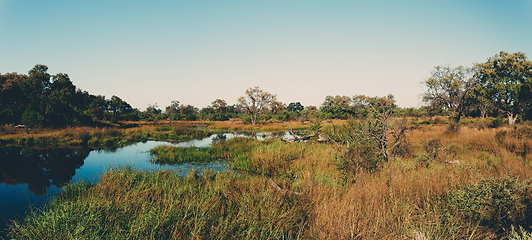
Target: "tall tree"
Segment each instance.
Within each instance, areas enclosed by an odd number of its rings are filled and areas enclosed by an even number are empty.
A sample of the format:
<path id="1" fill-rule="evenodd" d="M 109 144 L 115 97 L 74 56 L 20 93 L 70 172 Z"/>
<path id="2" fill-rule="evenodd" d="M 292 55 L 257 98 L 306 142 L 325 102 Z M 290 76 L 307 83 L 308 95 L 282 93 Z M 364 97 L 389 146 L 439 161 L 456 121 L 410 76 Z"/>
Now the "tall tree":
<path id="1" fill-rule="evenodd" d="M 455 123 L 459 122 L 462 115 L 468 106 L 468 102 L 472 88 L 476 82 L 473 71 L 471 69 L 460 66 L 455 68 L 448 67 L 436 66 L 430 77 L 424 82 L 427 89 L 423 96 L 423 101 L 429 103 L 432 109 L 439 109 L 448 110 L 450 115 L 451 120 Z"/>
<path id="2" fill-rule="evenodd" d="M 226 101 L 222 99 L 215 99 L 211 104 L 212 107 L 216 113 L 217 113 L 220 120 L 222 119 L 222 114 L 227 112 L 228 105 Z"/>
<path id="3" fill-rule="evenodd" d="M 43 98 L 44 112 L 44 116 L 48 122 L 52 125 L 65 125 L 71 123 L 70 119 L 74 117 L 74 112 L 77 102 L 75 99 L 76 95 L 76 88 L 72 82 L 67 74 L 62 73 L 58 73 L 52 77 L 52 81 L 46 95 Z"/>
<path id="4" fill-rule="evenodd" d="M 255 88 L 250 88 L 246 90 L 246 95 L 239 98 L 238 101 L 239 105 L 248 113 L 250 114 L 252 124 L 255 125 L 257 120 L 257 116 L 265 110 L 275 101 L 277 96 L 269 93 L 262 90 L 258 87 L 253 87 Z"/>
<path id="5" fill-rule="evenodd" d="M 499 109 L 507 114 L 510 126 L 515 123 L 518 116 L 523 113 L 526 108 L 529 107 L 532 101 L 532 62 L 528 60 L 524 53 L 518 52 L 512 54 L 502 51 L 500 53 L 490 58 L 486 62 L 476 64 L 475 69 L 479 81 L 480 87 L 486 91 L 492 103 Z"/>
<path id="6" fill-rule="evenodd" d="M 112 112 L 115 116 L 118 114 L 125 114 L 129 113 L 133 111 L 133 108 L 126 102 L 119 97 L 114 95 L 108 101 L 108 111 Z"/>
<path id="7" fill-rule="evenodd" d="M 44 106 L 47 100 L 42 98 L 49 89 L 51 83 L 50 81 L 51 75 L 47 73 L 48 67 L 44 65 L 35 65 L 28 73 L 28 77 L 26 81 L 22 84 L 23 94 L 27 97 L 27 101 L 26 106 L 31 109 L 37 111 L 43 116 L 45 111 Z"/>
<path id="8" fill-rule="evenodd" d="M 0 76 L 0 109 L 4 110 L 0 114 L 1 115 L 6 115 L 3 119 L 4 123 L 11 122 L 16 122 L 25 110 L 26 99 L 23 93 L 21 84 L 25 82 L 27 78 L 27 76 L 23 74 L 12 73 L 8 73 Z"/>
<path id="9" fill-rule="evenodd" d="M 174 115 L 178 113 L 179 113 L 179 109 L 180 105 L 179 101 L 175 100 L 173 101 L 171 101 L 171 105 L 166 107 L 165 110 L 166 114 L 170 115 Z"/>

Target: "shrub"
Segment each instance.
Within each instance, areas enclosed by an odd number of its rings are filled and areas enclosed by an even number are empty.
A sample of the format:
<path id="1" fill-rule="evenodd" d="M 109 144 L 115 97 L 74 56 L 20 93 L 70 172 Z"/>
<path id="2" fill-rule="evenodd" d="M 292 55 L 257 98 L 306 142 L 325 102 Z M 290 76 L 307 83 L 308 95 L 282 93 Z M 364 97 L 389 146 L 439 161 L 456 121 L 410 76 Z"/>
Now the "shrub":
<path id="1" fill-rule="evenodd" d="M 496 118 L 492 120 L 488 126 L 491 128 L 497 128 L 503 126 L 504 122 L 505 121 L 501 118 Z"/>
<path id="2" fill-rule="evenodd" d="M 532 199 L 528 190 L 531 185 L 529 181 L 521 181 L 517 178 L 507 178 L 502 179 L 496 178 L 491 178 L 483 179 L 478 183 L 472 185 L 465 189 L 454 192 L 449 195 L 449 205 L 453 210 L 458 212 L 464 218 L 479 222 L 482 225 L 493 228 L 497 231 L 503 230 L 507 230 L 513 225 L 524 225 L 527 221 L 532 210 L 530 203 Z"/>
<path id="3" fill-rule="evenodd" d="M 27 125 L 31 127 L 38 126 L 42 124 L 43 120 L 44 119 L 42 115 L 35 111 L 28 109 L 26 109 L 21 118 L 21 123 Z"/>

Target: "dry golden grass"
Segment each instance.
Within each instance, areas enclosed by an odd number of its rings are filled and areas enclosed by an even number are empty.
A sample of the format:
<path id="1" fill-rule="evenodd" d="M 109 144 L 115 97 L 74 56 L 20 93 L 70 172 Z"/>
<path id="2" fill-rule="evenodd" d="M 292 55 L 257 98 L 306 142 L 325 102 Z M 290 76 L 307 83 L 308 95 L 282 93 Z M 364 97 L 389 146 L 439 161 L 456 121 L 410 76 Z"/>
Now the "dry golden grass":
<path id="1" fill-rule="evenodd" d="M 380 172 L 373 174 L 361 172 L 355 178 L 355 182 L 338 188 L 322 182 L 306 181 L 307 192 L 315 202 L 314 218 L 311 222 L 311 235 L 319 239 L 412 239 L 415 234 L 422 234 L 431 239 L 462 239 L 471 237 L 472 239 L 497 238 L 501 236 L 473 222 L 463 221 L 442 221 L 445 217 L 446 196 L 450 193 L 463 188 L 488 177 L 504 178 L 509 177 L 516 177 L 529 180 L 532 176 L 532 168 L 528 162 L 527 155 L 520 154 L 526 146 L 522 143 L 531 141 L 523 138 L 517 139 L 508 133 L 500 144 L 495 139 L 497 132 L 513 130 L 508 128 L 490 129 L 482 129 L 463 127 L 456 133 L 448 134 L 446 125 L 437 125 L 433 126 L 424 126 L 408 133 L 409 139 L 415 147 L 415 155 L 425 154 L 425 147 L 430 140 L 438 139 L 440 151 L 437 159 L 430 161 L 428 167 L 416 163 L 416 159 L 395 159 Z M 322 163 L 320 169 L 327 169 L 329 175 L 335 175 L 336 168 L 327 168 L 327 165 L 334 166 L 332 162 Z M 455 165 L 445 163 L 452 160 L 459 160 L 462 164 Z"/>

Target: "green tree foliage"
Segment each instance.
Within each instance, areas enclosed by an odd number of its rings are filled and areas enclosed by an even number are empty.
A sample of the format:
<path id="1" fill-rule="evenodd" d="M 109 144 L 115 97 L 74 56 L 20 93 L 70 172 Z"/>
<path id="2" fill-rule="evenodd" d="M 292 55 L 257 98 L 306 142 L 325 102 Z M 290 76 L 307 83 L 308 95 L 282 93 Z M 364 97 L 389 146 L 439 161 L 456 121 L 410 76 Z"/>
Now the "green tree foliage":
<path id="1" fill-rule="evenodd" d="M 171 116 L 175 115 L 179 113 L 179 109 L 180 105 L 179 101 L 173 100 L 175 101 L 171 101 L 171 105 L 166 107 L 165 111 L 166 113 L 167 114 Z"/>
<path id="2" fill-rule="evenodd" d="M 339 166 L 347 174 L 355 174 L 361 168 L 371 171 L 375 170 L 384 163 L 390 162 L 390 149 L 399 144 L 404 137 L 404 133 L 405 129 L 398 125 L 391 123 L 391 117 L 396 107 L 394 98 L 391 94 L 385 97 L 372 97 L 358 96 L 359 103 L 368 111 L 367 119 L 360 121 L 349 121 L 345 124 L 340 126 L 334 126 L 323 130 L 323 134 L 337 144 L 341 149 L 342 158 L 338 162 Z"/>
<path id="3" fill-rule="evenodd" d="M 218 117 L 218 120 L 227 120 L 228 118 L 226 115 L 228 111 L 228 105 L 226 101 L 222 99 L 215 99 L 211 104 L 211 106 L 214 111 Z"/>
<path id="4" fill-rule="evenodd" d="M 449 112 L 451 120 L 455 123 L 458 123 L 463 114 L 469 105 L 471 96 L 472 88 L 476 82 L 474 75 L 471 69 L 460 66 L 455 68 L 448 67 L 436 66 L 430 77 L 425 82 L 426 91 L 423 95 L 423 101 L 429 104 L 432 109 L 445 110 Z"/>
<path id="5" fill-rule="evenodd" d="M 250 88 L 246 90 L 246 95 L 239 98 L 238 101 L 239 105 L 243 110 L 249 114 L 251 119 L 251 123 L 254 125 L 256 124 L 258 115 L 262 113 L 272 105 L 276 100 L 277 95 L 271 94 L 262 90 L 258 87 L 253 87 L 255 88 Z"/>
<path id="6" fill-rule="evenodd" d="M 506 113 L 508 117 L 510 125 L 514 124 L 518 116 L 524 112 L 531 105 L 532 87 L 532 62 L 526 57 L 524 53 L 518 52 L 512 54 L 502 51 L 500 53 L 490 58 L 486 62 L 476 64 L 475 69 L 478 80 L 477 92 L 484 91 L 482 96 L 490 100 L 491 103 L 500 110 Z"/>
<path id="7" fill-rule="evenodd" d="M 352 101 L 351 97 L 338 95 L 334 97 L 332 96 L 326 96 L 326 97 L 320 108 L 320 111 L 324 113 L 328 116 L 332 118 L 336 118 L 345 119 L 349 118 L 353 113 L 351 105 Z"/>
<path id="8" fill-rule="evenodd" d="M 293 102 L 288 105 L 287 110 L 291 112 L 299 112 L 303 110 L 304 110 L 304 109 L 303 105 L 299 102 Z"/>
<path id="9" fill-rule="evenodd" d="M 22 83 L 26 81 L 27 75 L 20 74 L 14 73 L 7 73 L 9 74 L 0 75 L 0 109 L 2 109 L 2 112 L 0 112 L 0 121 L 7 123 L 8 122 L 18 122 L 22 114 L 26 109 L 25 105 L 27 101 L 23 94 L 22 87 Z"/>
<path id="10" fill-rule="evenodd" d="M 95 96 L 77 89 L 70 79 L 68 75 L 64 73 L 59 73 L 52 76 L 48 72 L 48 67 L 44 65 L 37 65 L 29 71 L 28 75 L 13 73 L 7 73 L 0 76 L 0 124 L 17 124 L 21 123 L 33 126 L 57 126 L 90 124 L 95 120 L 101 120 L 104 116 L 104 112 L 112 112 L 115 116 L 134 112 L 131 106 L 126 102 L 115 96 L 108 100 L 103 96 Z"/>

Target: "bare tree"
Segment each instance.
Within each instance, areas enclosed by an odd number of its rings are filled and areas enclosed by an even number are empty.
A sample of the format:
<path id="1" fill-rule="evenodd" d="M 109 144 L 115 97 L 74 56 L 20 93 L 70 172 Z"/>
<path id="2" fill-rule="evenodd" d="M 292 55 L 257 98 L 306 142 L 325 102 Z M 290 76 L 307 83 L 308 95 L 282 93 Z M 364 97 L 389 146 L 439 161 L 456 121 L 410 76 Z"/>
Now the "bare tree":
<path id="1" fill-rule="evenodd" d="M 276 101 L 277 96 L 275 94 L 271 94 L 262 90 L 258 87 L 253 87 L 255 88 L 250 88 L 246 90 L 246 95 L 239 98 L 238 103 L 241 108 L 245 109 L 246 112 L 250 114 L 252 124 L 255 125 L 257 120 L 257 116 L 269 107 L 272 103 Z"/>

